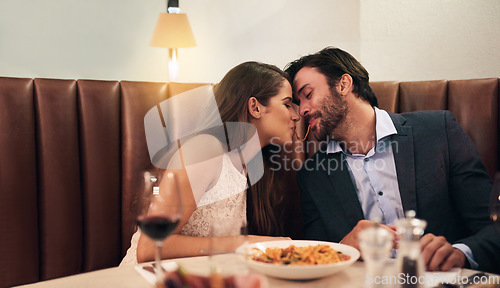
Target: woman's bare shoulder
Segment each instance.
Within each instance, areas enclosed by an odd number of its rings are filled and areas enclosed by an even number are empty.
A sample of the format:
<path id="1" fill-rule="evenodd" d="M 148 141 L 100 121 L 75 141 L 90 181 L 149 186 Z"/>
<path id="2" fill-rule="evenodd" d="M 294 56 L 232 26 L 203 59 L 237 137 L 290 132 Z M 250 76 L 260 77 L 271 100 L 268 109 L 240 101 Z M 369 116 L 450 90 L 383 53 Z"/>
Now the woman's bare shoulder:
<path id="1" fill-rule="evenodd" d="M 222 155 L 225 151 L 223 146 L 220 140 L 214 136 L 209 134 L 201 134 L 193 137 L 181 146 L 184 150 L 188 150 L 189 152 L 198 151 L 202 151 L 204 156 L 211 158 L 213 157 Z"/>
<path id="2" fill-rule="evenodd" d="M 187 141 L 181 144 L 180 148 L 173 156 L 168 166 L 169 169 L 177 169 L 183 167 L 194 165 L 205 162 L 205 161 L 212 160 L 225 153 L 225 149 L 219 139 L 212 135 L 206 134 L 201 134 L 195 136 L 191 138 Z"/>

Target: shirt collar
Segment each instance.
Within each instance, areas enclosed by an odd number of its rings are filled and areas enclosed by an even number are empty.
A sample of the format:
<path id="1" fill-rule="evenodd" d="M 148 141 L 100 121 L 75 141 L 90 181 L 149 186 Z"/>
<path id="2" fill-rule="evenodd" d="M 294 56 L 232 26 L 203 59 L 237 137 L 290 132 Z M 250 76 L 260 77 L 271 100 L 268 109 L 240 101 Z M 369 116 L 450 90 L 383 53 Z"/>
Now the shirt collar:
<path id="1" fill-rule="evenodd" d="M 376 120 L 376 127 L 377 143 L 382 139 L 388 136 L 392 135 L 397 134 L 397 131 L 392 120 L 389 115 L 385 110 L 378 109 L 377 107 L 373 107 L 375 112 Z M 333 140 L 329 142 L 327 149 L 327 154 L 334 153 L 343 152 L 340 142 Z"/>

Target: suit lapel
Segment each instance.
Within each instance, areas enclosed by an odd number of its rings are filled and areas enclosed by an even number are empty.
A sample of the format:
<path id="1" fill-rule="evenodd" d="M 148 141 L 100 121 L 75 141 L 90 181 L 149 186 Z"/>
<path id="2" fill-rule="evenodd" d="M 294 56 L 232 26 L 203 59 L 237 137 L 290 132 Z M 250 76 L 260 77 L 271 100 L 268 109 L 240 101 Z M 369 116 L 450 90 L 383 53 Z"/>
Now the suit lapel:
<path id="1" fill-rule="evenodd" d="M 405 126 L 406 119 L 399 114 L 388 113 L 393 121 L 398 134 L 391 137 L 391 141 L 394 157 L 399 187 L 403 208 L 403 210 L 416 210 L 416 199 L 415 172 L 414 153 L 413 134 L 411 126 Z"/>
<path id="2" fill-rule="evenodd" d="M 337 197 L 344 212 L 347 218 L 348 223 L 353 227 L 357 224 L 358 221 L 364 219 L 364 215 L 355 190 L 348 170 L 347 163 L 344 158 L 345 157 L 343 153 L 333 153 L 327 154 L 324 151 L 324 156 L 327 160 L 326 162 L 330 164 L 327 170 L 333 192 Z"/>

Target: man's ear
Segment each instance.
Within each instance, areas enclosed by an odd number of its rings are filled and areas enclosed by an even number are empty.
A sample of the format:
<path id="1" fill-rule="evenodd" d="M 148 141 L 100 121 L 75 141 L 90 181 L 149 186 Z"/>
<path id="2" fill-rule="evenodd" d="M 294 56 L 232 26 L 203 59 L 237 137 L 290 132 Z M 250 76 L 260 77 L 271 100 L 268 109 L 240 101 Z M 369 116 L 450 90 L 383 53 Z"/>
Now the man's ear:
<path id="1" fill-rule="evenodd" d="M 339 82 L 340 94 L 344 96 L 346 95 L 353 90 L 353 81 L 352 77 L 348 74 L 344 74 L 340 77 Z"/>
<path id="2" fill-rule="evenodd" d="M 261 118 L 262 114 L 262 106 L 258 100 L 254 97 L 251 97 L 248 101 L 248 111 L 250 115 L 254 118 L 258 119 Z"/>

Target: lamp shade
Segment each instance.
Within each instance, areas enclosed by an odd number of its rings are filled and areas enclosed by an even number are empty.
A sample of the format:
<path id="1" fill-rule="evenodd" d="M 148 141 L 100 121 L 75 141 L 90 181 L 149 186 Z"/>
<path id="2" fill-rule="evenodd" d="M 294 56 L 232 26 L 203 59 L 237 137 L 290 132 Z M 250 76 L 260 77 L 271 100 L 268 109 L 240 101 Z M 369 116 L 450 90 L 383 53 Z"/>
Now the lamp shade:
<path id="1" fill-rule="evenodd" d="M 151 40 L 150 45 L 155 47 L 178 48 L 190 47 L 197 46 L 186 14 L 166 13 L 161 13 L 158 18 L 154 32 Z"/>

